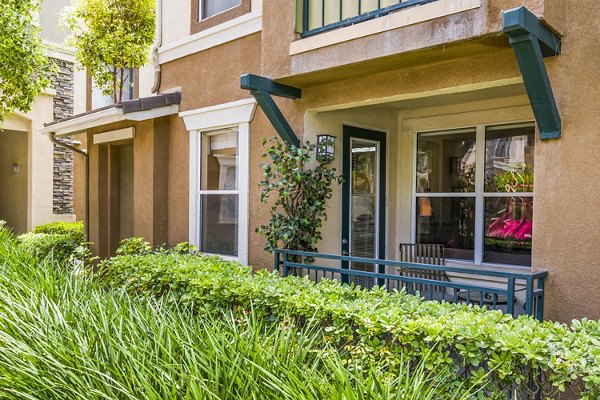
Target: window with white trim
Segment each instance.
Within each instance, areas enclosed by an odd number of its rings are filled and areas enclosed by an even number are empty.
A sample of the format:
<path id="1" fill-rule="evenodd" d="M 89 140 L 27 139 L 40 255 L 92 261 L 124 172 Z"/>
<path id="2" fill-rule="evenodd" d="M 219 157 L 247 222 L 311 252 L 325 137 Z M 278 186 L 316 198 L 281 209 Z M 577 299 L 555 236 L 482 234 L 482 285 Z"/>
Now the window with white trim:
<path id="1" fill-rule="evenodd" d="M 239 238 L 238 231 L 239 208 L 238 141 L 238 128 L 202 132 L 200 139 L 200 154 L 198 202 L 199 232 L 198 240 L 199 250 L 203 252 L 228 256 L 238 257 Z"/>
<path id="2" fill-rule="evenodd" d="M 91 99 L 92 109 L 96 109 L 115 104 L 114 103 L 113 95 L 107 95 L 103 94 L 101 89 L 97 87 L 92 78 L 92 90 Z M 121 101 L 132 100 L 134 97 L 134 87 L 133 89 L 134 82 L 135 70 L 132 68 L 127 68 L 124 70 L 124 74 L 123 98 L 118 100 Z M 117 80 L 120 80 L 121 73 L 120 70 L 117 74 Z"/>
<path id="3" fill-rule="evenodd" d="M 200 20 L 205 19 L 222 12 L 227 10 L 241 5 L 243 0 L 200 0 Z"/>
<path id="4" fill-rule="evenodd" d="M 244 264 L 248 264 L 248 234 L 249 150 L 250 123 L 253 118 L 256 107 L 256 99 L 251 98 L 188 111 L 180 113 L 190 134 L 189 191 L 189 241 L 205 252 L 233 258 Z"/>
<path id="5" fill-rule="evenodd" d="M 526 266 L 531 266 L 531 245 L 533 237 L 534 157 L 535 129 L 533 123 L 508 125 L 486 126 L 457 130 L 417 133 L 415 180 L 415 243 L 445 244 L 446 258 L 471 261 L 476 264 L 487 263 Z"/>

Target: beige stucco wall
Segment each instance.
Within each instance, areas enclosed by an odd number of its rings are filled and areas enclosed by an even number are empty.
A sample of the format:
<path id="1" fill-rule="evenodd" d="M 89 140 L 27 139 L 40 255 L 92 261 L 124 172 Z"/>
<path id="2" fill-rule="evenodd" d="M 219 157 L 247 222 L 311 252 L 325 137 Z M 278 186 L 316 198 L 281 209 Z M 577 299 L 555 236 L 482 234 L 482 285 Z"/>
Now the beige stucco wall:
<path id="1" fill-rule="evenodd" d="M 25 114 L 16 113 L 8 117 L 4 123 L 4 129 L 16 131 L 27 132 L 27 157 L 26 168 L 22 168 L 27 172 L 27 195 L 26 199 L 27 215 L 26 229 L 29 230 L 40 224 L 61 220 L 73 220 L 75 216 L 54 215 L 52 207 L 53 181 L 52 177 L 53 169 L 53 147 L 47 136 L 40 132 L 44 123 L 52 121 L 53 113 L 53 93 L 50 89 L 47 93 L 37 96 L 32 106 L 31 111 Z"/>
<path id="2" fill-rule="evenodd" d="M 10 131 L 0 132 L 0 220 L 3 220 L 18 233 L 24 233 L 27 229 L 27 181 L 28 173 L 27 166 L 28 132 Z M 18 173 L 13 171 L 14 165 L 18 166 Z"/>

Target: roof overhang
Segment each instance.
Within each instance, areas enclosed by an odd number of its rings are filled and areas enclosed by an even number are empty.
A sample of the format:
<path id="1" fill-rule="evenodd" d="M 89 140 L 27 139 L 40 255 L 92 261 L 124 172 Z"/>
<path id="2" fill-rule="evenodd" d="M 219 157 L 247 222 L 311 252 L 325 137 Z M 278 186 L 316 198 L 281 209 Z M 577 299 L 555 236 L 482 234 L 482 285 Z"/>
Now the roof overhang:
<path id="1" fill-rule="evenodd" d="M 136 122 L 149 120 L 179 113 L 179 105 L 181 98 L 181 93 L 178 92 L 127 101 L 111 106 L 71 117 L 64 120 L 51 123 L 46 125 L 40 132 L 44 134 L 53 133 L 58 137 L 69 136 L 84 132 L 90 129 L 124 121 L 131 121 Z"/>

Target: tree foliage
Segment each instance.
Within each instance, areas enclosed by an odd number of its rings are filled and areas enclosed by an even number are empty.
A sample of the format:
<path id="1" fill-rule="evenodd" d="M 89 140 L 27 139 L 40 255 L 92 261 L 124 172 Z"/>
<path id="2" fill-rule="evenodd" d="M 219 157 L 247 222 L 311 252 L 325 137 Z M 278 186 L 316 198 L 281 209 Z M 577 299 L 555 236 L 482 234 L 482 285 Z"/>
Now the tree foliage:
<path id="1" fill-rule="evenodd" d="M 16 111 L 29 112 L 35 97 L 39 94 L 50 84 L 54 66 L 45 55 L 40 34 L 40 29 L 35 23 L 33 15 L 40 8 L 41 0 L 0 0 L 0 127 L 6 114 Z"/>
<path id="2" fill-rule="evenodd" d="M 147 63 L 150 47 L 154 39 L 155 22 L 155 13 L 154 0 L 80 0 L 68 21 L 68 25 L 73 34 L 70 43 L 76 48 L 76 58 L 81 65 L 88 70 L 92 77 L 96 86 L 100 88 L 104 95 L 111 95 L 115 103 L 122 99 L 127 80 L 127 68 L 140 68 Z"/>
<path id="3" fill-rule="evenodd" d="M 334 182 L 341 183 L 343 177 L 336 175 L 335 168 L 330 168 L 325 164 L 320 164 L 313 168 L 308 167 L 317 145 L 308 142 L 301 147 L 291 146 L 284 144 L 276 138 L 264 140 L 263 145 L 271 144 L 263 158 L 270 158 L 271 162 L 260 165 L 264 173 L 262 184 L 261 202 L 268 202 L 270 194 L 274 192 L 276 196 L 271 209 L 271 219 L 268 224 L 261 225 L 256 231 L 264 235 L 267 240 L 266 251 L 272 251 L 279 247 L 289 249 L 308 251 L 316 251 L 316 245 L 322 237 L 320 230 L 323 220 L 327 218 L 326 211 L 326 201 L 331 198 L 333 191 L 331 187 Z"/>

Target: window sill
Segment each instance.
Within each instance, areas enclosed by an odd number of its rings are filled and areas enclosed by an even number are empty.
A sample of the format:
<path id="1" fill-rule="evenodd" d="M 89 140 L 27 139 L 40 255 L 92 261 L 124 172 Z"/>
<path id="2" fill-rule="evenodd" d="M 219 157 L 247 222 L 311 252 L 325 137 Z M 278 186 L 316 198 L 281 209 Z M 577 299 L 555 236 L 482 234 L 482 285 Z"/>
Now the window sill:
<path id="1" fill-rule="evenodd" d="M 454 267 L 458 267 L 470 270 L 477 270 L 498 271 L 503 272 L 526 273 L 531 271 L 531 266 L 520 266 L 508 264 L 504 264 L 486 263 L 476 264 L 473 262 L 463 260 L 453 259 L 446 259 L 446 265 Z"/>
<path id="2" fill-rule="evenodd" d="M 240 38 L 262 31 L 262 10 L 259 9 L 211 28 L 202 31 L 180 40 L 173 42 L 161 47 L 158 51 L 158 60 L 161 65 L 177 59 L 209 49 Z"/>
<path id="3" fill-rule="evenodd" d="M 435 2 L 404 10 L 393 13 L 386 16 L 363 22 L 343 28 L 337 29 L 322 33 L 292 42 L 290 46 L 289 55 L 294 55 L 345 42 L 372 35 L 415 24 L 461 12 L 477 8 L 481 6 L 481 0 L 440 0 Z"/>

